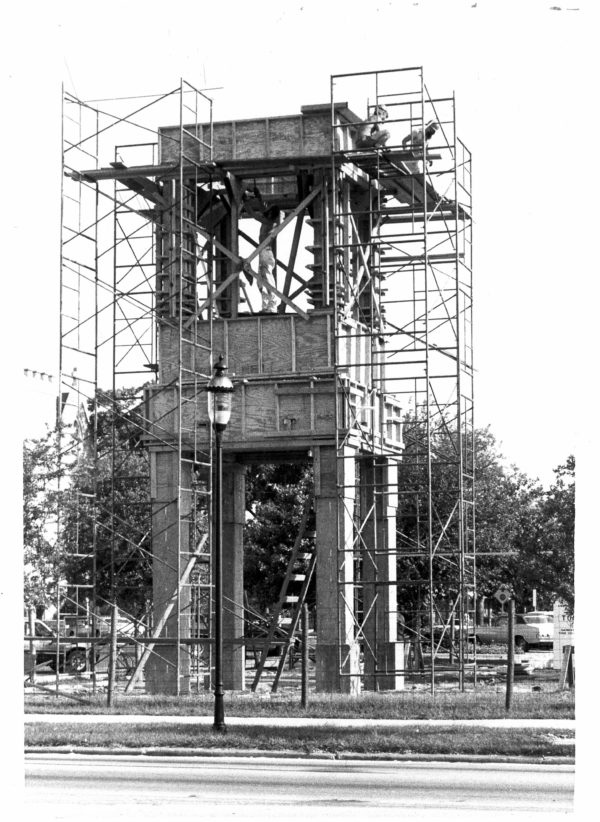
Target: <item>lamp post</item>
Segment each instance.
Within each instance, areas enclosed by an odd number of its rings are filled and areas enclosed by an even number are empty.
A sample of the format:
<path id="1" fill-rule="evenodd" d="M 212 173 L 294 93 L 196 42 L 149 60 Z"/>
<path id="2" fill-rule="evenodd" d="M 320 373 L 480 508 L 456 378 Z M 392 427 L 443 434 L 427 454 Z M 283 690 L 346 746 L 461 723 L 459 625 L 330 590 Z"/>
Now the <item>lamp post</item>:
<path id="1" fill-rule="evenodd" d="M 215 459 L 214 512 L 214 554 L 215 618 L 215 685 L 214 720 L 213 729 L 220 731 L 225 731 L 222 656 L 223 645 L 222 628 L 223 607 L 222 538 L 222 435 L 230 419 L 232 403 L 233 383 L 224 373 L 227 369 L 221 354 L 214 368 L 215 372 L 207 385 L 209 419 L 215 431 Z"/>

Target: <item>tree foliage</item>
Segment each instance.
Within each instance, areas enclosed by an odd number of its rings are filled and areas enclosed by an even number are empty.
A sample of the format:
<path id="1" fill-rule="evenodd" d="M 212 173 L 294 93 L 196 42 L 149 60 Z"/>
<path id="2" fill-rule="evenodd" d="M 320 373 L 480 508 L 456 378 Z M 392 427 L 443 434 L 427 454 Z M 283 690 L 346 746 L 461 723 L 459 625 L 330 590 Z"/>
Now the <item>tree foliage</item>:
<path id="1" fill-rule="evenodd" d="M 148 458 L 141 439 L 144 426 L 136 392 L 124 389 L 115 396 L 103 392 L 97 404 L 90 403 L 88 437 L 76 445 L 72 439 L 58 460 L 58 431 L 23 444 L 25 588 L 25 603 L 40 608 L 50 603 L 53 583 L 60 577 L 72 585 L 92 580 L 91 553 L 94 548 L 97 605 L 108 606 L 114 592 L 120 609 L 139 617 L 150 605 L 152 583 L 149 478 Z M 506 465 L 493 434 L 487 428 L 474 431 L 478 596 L 491 597 L 501 582 L 511 586 L 519 609 L 530 607 L 532 590 L 536 588 L 538 607 L 549 610 L 557 597 L 572 611 L 574 599 L 574 574 L 575 462 L 572 456 L 555 469 L 555 481 L 548 490 L 514 467 Z M 262 612 L 276 603 L 307 497 L 313 494 L 311 466 L 307 464 L 268 464 L 250 467 L 246 477 L 245 586 L 250 605 Z M 399 552 L 426 547 L 429 524 L 426 514 L 427 476 L 422 425 L 408 419 L 405 430 L 406 447 L 398 477 L 399 500 L 397 522 Z M 457 544 L 457 520 L 448 515 L 457 497 L 457 442 L 442 427 L 432 436 L 431 461 L 434 541 L 441 551 Z M 423 606 L 422 595 L 428 581 L 428 557 L 400 556 L 398 562 L 399 591 L 406 611 Z M 435 597 L 452 599 L 457 593 L 457 576 L 450 564 L 445 570 L 441 564 L 435 580 Z M 56 516 L 61 509 L 60 542 L 56 543 Z M 309 593 L 309 602 L 314 602 L 314 580 Z M 314 512 L 306 531 L 314 531 Z M 311 537 L 306 535 L 303 548 L 309 549 Z"/>
<path id="2" fill-rule="evenodd" d="M 246 491 L 246 506 L 249 513 L 244 539 L 244 563 L 245 585 L 250 606 L 263 613 L 277 602 L 292 547 L 297 535 L 306 499 L 313 493 L 311 468 L 306 464 L 266 464 L 250 467 L 247 472 Z M 305 536 L 302 547 L 308 551 L 311 537 Z M 314 517 L 308 521 L 307 533 L 314 529 Z M 314 592 L 311 587 L 308 594 L 308 602 L 314 601 Z"/>
<path id="3" fill-rule="evenodd" d="M 59 443 L 57 430 L 51 430 L 41 438 L 25 440 L 23 444 L 23 537 L 24 559 L 24 606 L 43 610 L 55 595 L 57 572 L 56 540 L 59 491 L 59 479 L 63 473 L 58 453 Z"/>
<path id="4" fill-rule="evenodd" d="M 575 518 L 574 495 L 574 458 L 570 456 L 565 464 L 555 469 L 556 481 L 545 491 L 538 482 L 534 482 L 513 468 L 505 473 L 507 491 L 504 504 L 505 542 L 511 554 L 504 556 L 486 558 L 480 539 L 479 578 L 479 592 L 490 597 L 500 582 L 508 584 L 513 591 L 518 609 L 531 609 L 533 589 L 537 591 L 537 608 L 551 610 L 556 599 L 563 600 L 571 612 L 574 604 L 574 524 Z M 484 537 L 490 526 L 485 518 L 486 510 L 484 506 L 478 515 Z"/>
<path id="5" fill-rule="evenodd" d="M 548 491 L 514 466 L 507 466 L 493 434 L 487 428 L 474 430 L 475 467 L 473 489 L 476 516 L 477 592 L 479 597 L 492 597 L 500 584 L 508 584 L 515 597 L 517 609 L 531 608 L 533 588 L 537 591 L 537 603 L 540 608 L 551 609 L 555 598 L 562 598 L 570 608 L 573 602 L 574 524 L 574 460 L 570 456 L 565 465 L 556 469 L 557 481 Z M 400 549 L 405 546 L 407 554 L 418 545 L 427 551 L 429 524 L 427 516 L 427 476 L 423 426 L 408 420 L 406 441 L 407 445 L 399 471 L 398 535 Z M 446 547 L 456 552 L 458 547 L 458 518 L 450 514 L 458 496 L 458 448 L 456 436 L 449 436 L 448 429 L 440 429 L 432 435 L 431 459 L 433 543 L 440 552 Z M 458 576 L 455 566 L 437 561 L 433 592 L 435 597 L 452 599 L 458 592 Z M 428 558 L 400 557 L 398 564 L 398 576 L 403 579 L 428 580 Z M 404 586 L 401 592 L 405 602 L 398 603 L 408 611 L 418 608 L 419 586 Z"/>
<path id="6" fill-rule="evenodd" d="M 95 591 L 97 608 L 101 612 L 107 609 L 114 596 L 120 609 L 138 618 L 147 610 L 151 597 L 151 523 L 148 454 L 142 446 L 141 437 L 144 426 L 137 392 L 132 389 L 123 389 L 114 394 L 102 391 L 97 404 L 90 402 L 87 444 L 83 444 L 70 478 L 70 492 L 64 508 L 63 539 L 65 547 L 64 572 L 69 583 L 74 584 L 92 580 L 92 555 L 95 555 Z"/>

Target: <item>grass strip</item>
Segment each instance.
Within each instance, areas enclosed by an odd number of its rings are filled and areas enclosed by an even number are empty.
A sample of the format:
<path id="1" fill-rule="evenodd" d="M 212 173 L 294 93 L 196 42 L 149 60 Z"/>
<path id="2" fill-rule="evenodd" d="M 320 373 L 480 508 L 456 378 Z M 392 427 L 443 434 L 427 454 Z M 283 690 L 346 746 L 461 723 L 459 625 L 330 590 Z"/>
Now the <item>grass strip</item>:
<path id="1" fill-rule="evenodd" d="M 52 725 L 26 726 L 25 741 L 27 746 L 57 746 L 123 748 L 150 748 L 253 749 L 266 752 L 289 751 L 305 754 L 323 753 L 327 754 L 352 753 L 365 754 L 418 754 L 441 755 L 446 754 L 545 757 L 574 756 L 574 746 L 560 740 L 573 739 L 573 733 L 561 731 L 559 738 L 547 730 L 517 729 L 481 729 L 458 726 L 450 728 L 356 729 L 339 729 L 323 728 L 297 729 L 274 727 L 231 727 L 224 733 L 215 732 L 212 728 L 173 724 L 157 727 L 129 724 L 122 725 Z"/>
<path id="2" fill-rule="evenodd" d="M 389 694 L 363 694 L 357 697 L 321 694 L 311 696 L 308 708 L 302 710 L 298 697 L 227 693 L 225 700 L 225 715 L 260 717 L 353 718 L 378 719 L 497 719 L 506 717 L 504 692 L 471 691 L 462 693 L 440 694 L 400 692 Z M 106 708 L 106 697 L 102 695 L 90 696 L 88 704 L 75 704 L 47 696 L 26 696 L 24 712 L 41 713 L 175 715 L 210 716 L 214 708 L 214 696 L 210 693 L 191 696 L 174 697 L 164 696 L 116 696 L 112 708 Z M 573 719 L 575 715 L 575 700 L 574 691 L 555 691 L 514 694 L 511 718 Z"/>

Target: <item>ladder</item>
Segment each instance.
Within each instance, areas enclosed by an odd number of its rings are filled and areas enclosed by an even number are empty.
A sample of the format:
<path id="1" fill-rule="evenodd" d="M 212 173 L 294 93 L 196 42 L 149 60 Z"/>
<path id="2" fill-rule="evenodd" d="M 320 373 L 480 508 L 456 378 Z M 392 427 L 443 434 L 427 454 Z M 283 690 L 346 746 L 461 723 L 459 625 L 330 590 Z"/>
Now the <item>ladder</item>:
<path id="1" fill-rule="evenodd" d="M 282 584 L 278 601 L 274 609 L 271 621 L 251 688 L 254 693 L 258 685 L 265 666 L 269 650 L 274 641 L 276 634 L 283 632 L 284 636 L 278 665 L 271 689 L 276 692 L 280 678 L 290 646 L 295 636 L 302 609 L 316 565 L 316 553 L 314 549 L 310 552 L 301 551 L 302 540 L 308 535 L 307 526 L 313 502 L 312 496 L 308 496 L 305 502 L 299 527 Z M 293 605 L 291 618 L 280 620 L 282 610 Z M 289 588 L 292 583 L 302 583 L 298 594 L 289 594 Z M 306 571 L 299 572 L 296 568 L 297 562 L 309 560 Z"/>

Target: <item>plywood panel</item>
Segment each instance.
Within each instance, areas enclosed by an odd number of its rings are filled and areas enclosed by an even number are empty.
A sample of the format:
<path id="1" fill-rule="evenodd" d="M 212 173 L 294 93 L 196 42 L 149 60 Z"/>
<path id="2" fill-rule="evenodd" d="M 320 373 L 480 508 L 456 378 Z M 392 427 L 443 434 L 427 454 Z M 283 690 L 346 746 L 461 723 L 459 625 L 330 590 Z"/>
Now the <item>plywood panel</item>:
<path id="1" fill-rule="evenodd" d="M 292 326 L 291 317 L 282 317 L 280 318 L 262 318 L 260 326 L 261 330 L 262 368 L 263 373 L 292 373 L 293 368 L 292 355 Z"/>
<path id="2" fill-rule="evenodd" d="M 259 333 L 257 319 L 237 322 L 228 322 L 228 359 L 230 373 L 238 376 L 259 373 Z"/>
<path id="3" fill-rule="evenodd" d="M 316 116 L 304 116 L 304 155 L 310 155 L 329 154 L 331 151 L 331 139 L 330 114 L 324 114 Z"/>
<path id="4" fill-rule="evenodd" d="M 296 367 L 298 372 L 309 372 L 313 370 L 326 368 L 330 366 L 329 357 L 329 345 L 327 315 L 312 316 L 308 321 L 296 319 Z"/>
<path id="5" fill-rule="evenodd" d="M 294 395 L 284 395 L 279 397 L 279 427 L 281 431 L 306 431 L 311 430 L 311 395 L 298 393 Z"/>
<path id="6" fill-rule="evenodd" d="M 245 420 L 246 436 L 249 438 L 275 432 L 277 420 L 277 412 L 275 392 L 272 385 L 262 385 L 250 385 L 246 387 Z"/>
<path id="7" fill-rule="evenodd" d="M 213 159 L 232 158 L 234 150 L 234 125 L 230 122 L 213 123 Z"/>
<path id="8" fill-rule="evenodd" d="M 292 117 L 274 118 L 269 121 L 269 144 L 268 148 L 269 152 L 267 156 L 273 157 L 292 156 L 299 156 L 304 153 L 304 149 L 302 137 L 302 118 L 297 116 Z"/>
<path id="9" fill-rule="evenodd" d="M 196 370 L 200 373 L 209 374 L 211 369 L 210 357 L 210 353 L 207 349 L 210 345 L 210 330 L 207 323 L 198 323 L 195 334 L 195 338 L 199 345 L 195 348 L 194 359 Z M 212 341 L 214 349 L 218 354 L 222 353 L 226 354 L 223 345 L 223 329 L 217 329 L 216 340 Z"/>
<path id="10" fill-rule="evenodd" d="M 319 106 L 305 106 L 302 114 L 268 118 L 261 118 L 213 123 L 213 159 L 217 160 L 296 156 L 328 155 L 331 150 L 330 106 L 326 104 Z M 168 126 L 159 129 L 159 148 L 160 162 L 173 162 L 178 160 L 179 126 Z M 194 160 L 210 159 L 210 152 L 191 136 L 184 134 L 184 152 Z M 195 134 L 206 143 L 210 143 L 210 123 L 186 125 L 184 129 Z M 336 129 L 336 146 L 343 149 L 352 148 L 352 129 Z M 359 120 L 354 114 L 347 112 L 336 112 L 335 123 Z"/>
<path id="11" fill-rule="evenodd" d="M 169 439 L 169 435 L 175 435 L 178 431 L 178 417 L 177 410 L 175 406 L 176 398 L 174 390 L 170 388 L 151 387 L 148 393 L 148 409 L 150 421 L 150 433 L 158 439 Z"/>
<path id="12" fill-rule="evenodd" d="M 208 324 L 199 323 L 196 329 L 184 330 L 181 348 L 181 354 L 184 371 L 184 381 L 193 378 L 193 374 L 209 375 L 211 371 L 210 358 L 208 348 L 210 341 Z M 164 384 L 173 380 L 178 376 L 179 350 L 179 328 L 161 322 L 159 334 L 159 349 L 160 379 Z M 219 354 L 227 354 L 223 336 L 223 324 L 214 324 L 213 349 L 215 353 L 215 361 Z"/>
<path id="13" fill-rule="evenodd" d="M 213 123 L 212 138 L 212 157 L 215 161 L 230 159 L 254 159 L 271 157 L 275 158 L 310 155 L 326 155 L 330 153 L 331 142 L 329 121 L 330 115 L 325 113 L 219 122 Z M 204 123 L 197 126 L 191 124 L 185 126 L 183 142 L 185 155 L 194 160 L 210 159 L 210 152 L 200 141 L 210 143 L 210 124 Z M 178 162 L 180 133 L 178 125 L 159 128 L 159 163 Z"/>
<path id="14" fill-rule="evenodd" d="M 217 148 L 218 157 L 235 157 L 235 159 L 255 159 L 269 157 L 267 139 L 268 125 L 267 121 L 263 119 L 257 120 L 235 121 L 235 155 L 232 151 L 228 156 L 224 153 L 228 148 L 219 144 Z"/>
<path id="15" fill-rule="evenodd" d="M 165 324 L 161 324 L 159 334 L 159 347 L 160 381 L 166 383 L 174 379 L 177 372 L 177 363 L 176 338 L 171 327 Z"/>
<path id="16" fill-rule="evenodd" d="M 240 375 L 264 373 L 269 374 L 290 374 L 299 370 L 304 372 L 331 368 L 328 315 L 313 315 L 307 320 L 291 315 L 264 316 L 213 322 L 213 348 L 215 359 L 221 352 L 225 354 L 231 372 Z M 209 344 L 208 323 L 198 323 L 198 340 L 204 344 Z M 200 351 L 196 356 L 199 371 L 205 362 L 204 355 Z M 160 348 L 167 352 L 167 336 Z M 224 326 L 228 329 L 224 339 L 223 334 Z M 294 368 L 294 356 L 297 364 Z"/>
<path id="17" fill-rule="evenodd" d="M 331 391 L 326 394 L 316 394 L 314 400 L 314 423 L 315 431 L 320 434 L 329 432 L 333 433 L 335 429 L 335 403 L 333 389 L 333 385 L 331 385 Z"/>

